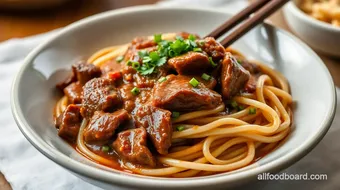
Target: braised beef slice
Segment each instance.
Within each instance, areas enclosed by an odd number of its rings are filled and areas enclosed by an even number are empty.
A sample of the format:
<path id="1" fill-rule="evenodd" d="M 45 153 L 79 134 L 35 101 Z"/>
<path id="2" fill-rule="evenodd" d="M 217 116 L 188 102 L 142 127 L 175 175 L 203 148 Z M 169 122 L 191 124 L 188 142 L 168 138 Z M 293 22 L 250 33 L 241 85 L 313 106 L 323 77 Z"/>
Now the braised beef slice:
<path id="1" fill-rule="evenodd" d="M 158 82 L 153 89 L 153 95 L 152 104 L 157 107 L 162 108 L 173 111 L 194 111 L 207 109 L 211 109 L 216 107 L 222 103 L 222 99 L 220 95 L 216 92 L 207 88 L 204 84 L 200 83 L 197 87 L 193 87 L 189 82 L 191 78 L 181 75 L 168 75 L 166 81 L 160 83 Z"/>
<path id="2" fill-rule="evenodd" d="M 78 82 L 73 82 L 65 88 L 63 89 L 64 93 L 67 97 L 70 104 L 80 104 L 82 100 L 82 90 L 83 92 L 82 85 Z"/>
<path id="3" fill-rule="evenodd" d="M 201 83 L 202 83 L 208 88 L 213 90 L 215 87 L 217 83 L 217 80 L 213 77 L 211 76 L 209 80 L 206 80 L 201 77 L 201 75 L 195 75 L 197 76 L 193 75 L 194 76 L 188 75 L 190 79 L 191 78 L 194 77 L 196 79 Z"/>
<path id="4" fill-rule="evenodd" d="M 80 62 L 75 64 L 72 66 L 72 69 L 75 74 L 77 79 L 80 83 L 80 84 L 85 85 L 85 83 L 94 78 L 99 77 L 101 76 L 101 72 L 100 68 L 96 67 L 95 65 L 84 62 Z"/>
<path id="5" fill-rule="evenodd" d="M 117 139 L 113 142 L 113 147 L 114 149 L 123 160 L 137 164 L 142 165 L 153 167 L 157 166 L 156 165 L 156 162 L 147 146 L 147 133 L 145 129 L 146 128 L 141 127 L 141 128 L 132 129 L 128 130 L 118 133 Z"/>
<path id="6" fill-rule="evenodd" d="M 135 118 L 135 122 L 137 126 L 137 127 L 141 127 L 145 128 L 153 144 L 157 151 L 161 154 L 167 154 L 168 152 L 169 147 L 171 146 L 171 142 L 172 132 L 173 131 L 171 123 L 171 112 L 166 110 L 155 107 L 151 105 L 144 105 L 140 107 L 139 107 L 136 113 Z"/>
<path id="7" fill-rule="evenodd" d="M 216 62 L 218 62 L 223 59 L 223 58 L 225 54 L 225 48 L 218 42 L 213 38 L 211 37 L 207 37 L 202 40 L 198 40 L 196 41 L 198 46 L 199 47 L 211 57 Z"/>
<path id="8" fill-rule="evenodd" d="M 101 145 L 106 144 L 110 138 L 114 135 L 116 129 L 124 122 L 128 120 L 129 120 L 129 114 L 124 110 L 120 110 L 113 113 L 106 113 L 102 111 L 96 111 L 92 117 L 90 121 L 88 126 L 84 129 L 84 139 L 88 144 L 92 144 Z"/>
<path id="9" fill-rule="evenodd" d="M 58 89 L 62 91 L 68 86 L 72 83 L 77 81 L 76 75 L 72 72 L 72 74 L 63 81 L 57 84 L 56 87 Z"/>
<path id="10" fill-rule="evenodd" d="M 82 119 L 80 112 L 80 107 L 76 105 L 72 104 L 71 104 L 66 107 L 66 108 L 62 114 L 56 119 L 56 126 L 59 130 L 58 135 L 63 138 L 73 142 L 76 140 L 78 134 Z"/>
<path id="11" fill-rule="evenodd" d="M 250 77 L 246 84 L 245 84 L 244 88 L 244 92 L 251 93 L 255 92 L 256 88 L 257 78 L 258 80 L 258 75 L 250 75 Z"/>
<path id="12" fill-rule="evenodd" d="M 80 62 L 73 65 L 72 66 L 72 74 L 67 78 L 63 81 L 57 84 L 56 87 L 62 91 L 73 82 L 79 81 L 81 85 L 83 85 L 88 81 L 93 78 L 102 76 L 101 75 L 101 69 L 92 64 L 89 64 L 84 62 Z"/>
<path id="13" fill-rule="evenodd" d="M 197 52 L 188 52 L 184 54 L 176 57 L 171 58 L 168 60 L 168 64 L 178 72 L 176 73 L 183 74 L 188 74 L 203 73 L 204 71 L 212 66 L 207 55 L 203 53 Z"/>
<path id="14" fill-rule="evenodd" d="M 246 59 L 244 57 L 238 56 L 234 56 L 240 65 L 242 65 L 243 68 L 247 70 L 252 74 L 257 74 L 261 71 L 260 70 L 259 66 L 255 64 L 250 62 Z"/>
<path id="15" fill-rule="evenodd" d="M 249 79 L 250 75 L 249 71 L 245 70 L 230 53 L 227 53 L 223 61 L 222 60 L 221 80 L 222 94 L 225 99 L 229 99 L 233 96 L 240 92 L 240 90 L 242 90 Z"/>
<path id="16" fill-rule="evenodd" d="M 176 35 L 183 37 L 184 39 L 188 39 L 190 35 L 193 35 L 196 39 L 200 39 L 200 38 L 197 34 L 193 34 L 186 32 L 181 32 Z"/>
<path id="17" fill-rule="evenodd" d="M 157 45 L 157 44 L 153 39 L 149 39 L 145 37 L 138 37 L 134 39 L 133 40 L 131 44 L 137 49 L 142 49 L 152 47 Z"/>
<path id="18" fill-rule="evenodd" d="M 113 86 L 113 82 L 111 80 L 103 78 L 94 78 L 86 83 L 83 87 L 83 96 L 81 112 L 82 116 L 86 118 L 90 118 L 96 110 L 97 111 L 111 111 L 115 109 L 120 107 L 122 103 L 121 98 L 117 89 Z"/>

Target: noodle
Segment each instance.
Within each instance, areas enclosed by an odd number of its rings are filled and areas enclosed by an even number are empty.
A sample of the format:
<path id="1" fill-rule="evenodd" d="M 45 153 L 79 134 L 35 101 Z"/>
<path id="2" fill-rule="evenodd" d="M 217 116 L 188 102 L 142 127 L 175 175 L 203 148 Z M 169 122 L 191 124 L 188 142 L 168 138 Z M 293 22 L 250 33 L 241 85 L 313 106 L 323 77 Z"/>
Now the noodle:
<path id="1" fill-rule="evenodd" d="M 276 148 L 284 139 L 289 134 L 292 123 L 292 112 L 289 105 L 294 101 L 289 93 L 289 86 L 287 81 L 282 74 L 261 63 L 254 62 L 259 68 L 262 74 L 258 78 L 256 85 L 256 91 L 252 94 L 242 94 L 233 98 L 239 105 L 243 105 L 244 109 L 232 113 L 227 115 L 224 112 L 227 106 L 223 103 L 214 109 L 197 111 L 182 114 L 177 118 L 172 120 L 173 127 L 181 126 L 185 129 L 181 131 L 174 131 L 172 135 L 172 141 L 173 145 L 167 155 L 157 156 L 158 163 L 162 164 L 165 167 L 152 169 L 141 167 L 125 161 L 124 167 L 131 170 L 136 173 L 151 176 L 182 177 L 189 177 L 199 175 L 208 175 L 221 172 L 225 172 L 250 167 L 256 167 L 256 164 L 247 166 L 258 159 L 257 154 L 263 153 L 264 154 Z M 127 50 L 130 44 L 109 47 L 98 51 L 89 58 L 88 62 L 98 66 L 119 56 L 124 54 Z M 79 151 L 93 160 L 108 166 L 117 166 L 116 162 L 100 156 L 88 149 L 83 140 L 83 131 L 88 122 L 84 119 L 80 128 L 76 144 Z M 65 110 L 68 103 L 67 97 L 65 95 L 57 102 L 55 111 L 57 117 Z M 174 39 L 176 35 L 172 33 L 167 34 L 163 34 L 163 39 Z M 235 50 L 229 48 L 225 50 L 243 57 L 243 55 Z M 188 141 L 195 139 L 195 144 L 184 144 Z M 256 110 L 256 113 L 250 114 L 251 110 Z"/>

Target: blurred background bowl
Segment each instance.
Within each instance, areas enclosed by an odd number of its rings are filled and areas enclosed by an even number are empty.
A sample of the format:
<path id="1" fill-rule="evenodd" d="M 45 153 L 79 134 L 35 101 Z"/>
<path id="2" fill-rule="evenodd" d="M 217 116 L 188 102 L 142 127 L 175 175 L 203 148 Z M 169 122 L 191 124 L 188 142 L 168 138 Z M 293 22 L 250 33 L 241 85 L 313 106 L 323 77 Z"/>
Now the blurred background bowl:
<path id="1" fill-rule="evenodd" d="M 332 25 L 318 20 L 313 18 L 302 11 L 297 5 L 299 1 L 295 0 L 288 3 L 284 8 L 284 14 L 287 22 L 291 29 L 303 40 L 313 48 L 318 51 L 332 56 L 340 57 L 340 28 L 333 26 Z"/>
<path id="2" fill-rule="evenodd" d="M 48 8 L 56 6 L 58 6 L 64 3 L 69 0 L 0 0 L 0 8 L 3 9 L 21 9 L 19 10 L 26 9 L 24 10 L 35 9 Z"/>

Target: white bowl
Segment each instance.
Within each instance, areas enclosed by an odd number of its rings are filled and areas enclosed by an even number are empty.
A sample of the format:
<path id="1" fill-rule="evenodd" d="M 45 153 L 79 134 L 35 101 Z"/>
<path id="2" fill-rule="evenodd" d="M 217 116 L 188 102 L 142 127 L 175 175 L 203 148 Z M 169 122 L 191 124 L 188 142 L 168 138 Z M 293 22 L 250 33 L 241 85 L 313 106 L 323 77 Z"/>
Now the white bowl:
<path id="1" fill-rule="evenodd" d="M 333 26 L 330 24 L 317 20 L 306 14 L 301 10 L 297 6 L 297 0 L 295 0 L 288 3 L 284 8 L 284 14 L 287 22 L 291 29 L 304 41 L 316 50 L 329 55 L 336 56 L 340 57 L 340 28 Z"/>
<path id="2" fill-rule="evenodd" d="M 296 107 L 294 111 L 294 124 L 291 132 L 285 143 L 246 169 L 211 176 L 181 179 L 154 177 L 150 177 L 125 173 L 96 164 L 86 159 L 59 137 L 53 123 L 52 111 L 57 99 L 55 84 L 61 80 L 67 75 L 72 63 L 82 57 L 86 57 L 101 48 L 130 41 L 133 37 L 163 32 L 176 32 L 183 31 L 194 32 L 203 36 L 231 17 L 227 13 L 211 9 L 183 8 L 165 8 L 150 6 L 143 6 L 112 11 L 93 16 L 73 24 L 63 29 L 59 33 L 36 48 L 28 55 L 23 66 L 17 75 L 13 84 L 11 104 L 14 117 L 20 129 L 27 139 L 42 153 L 53 161 L 86 181 L 105 188 L 112 188 L 117 186 L 132 187 L 140 189 L 193 189 L 197 188 L 208 189 L 217 187 L 226 189 L 254 180 L 258 174 L 265 172 L 276 172 L 287 167 L 303 157 L 323 138 L 330 126 L 334 116 L 336 101 L 335 90 L 331 76 L 321 60 L 309 47 L 290 34 L 267 24 L 257 27 L 234 44 L 234 48 L 241 51 L 250 59 L 259 60 L 283 73 L 289 81 L 293 98 L 296 103 Z"/>

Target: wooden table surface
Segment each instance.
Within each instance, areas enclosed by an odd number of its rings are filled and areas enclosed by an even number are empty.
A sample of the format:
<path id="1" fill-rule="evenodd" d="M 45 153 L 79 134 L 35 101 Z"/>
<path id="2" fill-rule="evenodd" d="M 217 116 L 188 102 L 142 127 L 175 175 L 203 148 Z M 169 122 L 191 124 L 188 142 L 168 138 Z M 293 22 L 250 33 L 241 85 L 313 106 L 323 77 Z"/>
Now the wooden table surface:
<path id="1" fill-rule="evenodd" d="M 105 11 L 134 5 L 149 4 L 157 2 L 159 0 L 76 0 L 76 3 L 69 3 L 60 7 L 44 11 L 24 12 L 0 10 L 0 42 L 13 38 L 18 38 L 46 32 L 58 28 L 65 26 L 73 22 L 88 16 Z M 332 74 L 336 86 L 340 86 L 340 60 L 332 58 L 319 54 Z M 274 25 L 284 29 L 290 31 L 284 19 L 281 10 L 269 18 L 269 21 Z M 0 190 L 10 190 L 11 188 L 0 171 Z"/>

